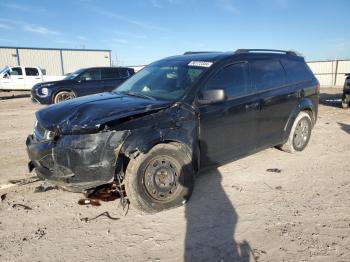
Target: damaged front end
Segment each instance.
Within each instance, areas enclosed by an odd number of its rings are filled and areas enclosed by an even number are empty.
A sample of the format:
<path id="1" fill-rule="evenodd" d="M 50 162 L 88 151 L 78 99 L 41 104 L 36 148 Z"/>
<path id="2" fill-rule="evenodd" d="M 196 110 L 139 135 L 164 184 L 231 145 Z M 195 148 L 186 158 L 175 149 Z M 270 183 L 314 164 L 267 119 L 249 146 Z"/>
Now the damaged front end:
<path id="1" fill-rule="evenodd" d="M 45 179 L 61 187 L 74 192 L 84 192 L 89 189 L 112 182 L 115 177 L 116 160 L 122 145 L 129 134 L 129 131 L 102 131 L 90 134 L 62 134 L 54 135 L 37 123 L 33 135 L 29 135 L 26 142 L 28 155 L 30 159 L 29 166 L 31 172 L 34 168 L 39 178 Z"/>

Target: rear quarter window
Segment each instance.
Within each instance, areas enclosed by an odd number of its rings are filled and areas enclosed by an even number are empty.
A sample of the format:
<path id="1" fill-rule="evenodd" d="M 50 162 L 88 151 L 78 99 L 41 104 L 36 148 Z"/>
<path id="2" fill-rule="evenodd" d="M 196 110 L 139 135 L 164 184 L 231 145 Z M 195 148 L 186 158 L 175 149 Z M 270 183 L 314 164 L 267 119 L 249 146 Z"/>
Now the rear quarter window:
<path id="1" fill-rule="evenodd" d="M 275 59 L 263 59 L 261 60 L 256 60 L 251 62 L 251 67 L 254 74 L 255 82 L 255 87 L 258 91 L 260 90 L 264 90 L 281 86 L 285 84 L 285 72 L 279 60 Z"/>
<path id="2" fill-rule="evenodd" d="M 300 61 L 283 59 L 281 61 L 286 71 L 287 81 L 291 83 L 296 82 L 300 82 L 309 80 L 314 79 L 313 74 L 304 61 Z"/>

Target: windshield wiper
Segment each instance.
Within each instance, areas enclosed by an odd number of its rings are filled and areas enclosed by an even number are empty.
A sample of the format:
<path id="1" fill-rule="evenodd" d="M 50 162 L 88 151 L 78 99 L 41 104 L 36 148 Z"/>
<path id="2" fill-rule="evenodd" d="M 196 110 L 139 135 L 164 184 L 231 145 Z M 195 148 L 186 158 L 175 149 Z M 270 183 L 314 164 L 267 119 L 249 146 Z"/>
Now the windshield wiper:
<path id="1" fill-rule="evenodd" d="M 139 97 L 148 99 L 153 100 L 154 100 L 156 99 L 152 97 L 138 92 L 126 91 L 128 92 L 122 92 L 122 94 L 125 94 L 131 96 Z"/>

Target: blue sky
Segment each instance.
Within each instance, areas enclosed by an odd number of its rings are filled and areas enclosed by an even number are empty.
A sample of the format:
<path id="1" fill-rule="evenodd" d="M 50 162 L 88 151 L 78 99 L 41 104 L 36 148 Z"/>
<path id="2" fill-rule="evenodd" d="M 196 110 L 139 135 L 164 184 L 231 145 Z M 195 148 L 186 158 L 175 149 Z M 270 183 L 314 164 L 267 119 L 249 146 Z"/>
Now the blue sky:
<path id="1" fill-rule="evenodd" d="M 230 51 L 239 48 L 262 48 L 291 49 L 299 51 L 309 60 L 344 58 L 350 58 L 350 19 L 350 0 L 253 0 L 249 1 L 237 0 L 150 0 L 108 1 L 88 0 L 32 1 L 16 0 L 8 1 L 0 0 L 0 46 L 9 46 L 112 49 L 112 59 L 120 65 L 132 65 L 145 64 L 164 57 L 189 51 L 198 50 Z"/>

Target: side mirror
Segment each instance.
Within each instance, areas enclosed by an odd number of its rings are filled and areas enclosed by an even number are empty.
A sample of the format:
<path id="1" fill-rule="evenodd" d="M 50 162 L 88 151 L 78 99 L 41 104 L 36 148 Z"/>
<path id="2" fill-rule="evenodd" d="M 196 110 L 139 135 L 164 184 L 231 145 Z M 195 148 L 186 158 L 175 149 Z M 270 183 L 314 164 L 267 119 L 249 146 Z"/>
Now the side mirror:
<path id="1" fill-rule="evenodd" d="M 223 101 L 227 98 L 226 97 L 225 90 L 221 89 L 213 89 L 211 90 L 204 90 L 201 94 L 200 98 L 199 98 L 198 102 L 202 104 L 208 104 Z"/>
<path id="2" fill-rule="evenodd" d="M 78 77 L 77 80 L 77 82 L 81 83 L 86 81 L 86 78 L 84 77 Z"/>
<path id="3" fill-rule="evenodd" d="M 3 76 L 3 78 L 8 79 L 10 78 L 10 75 L 7 73 L 6 72 Z"/>

